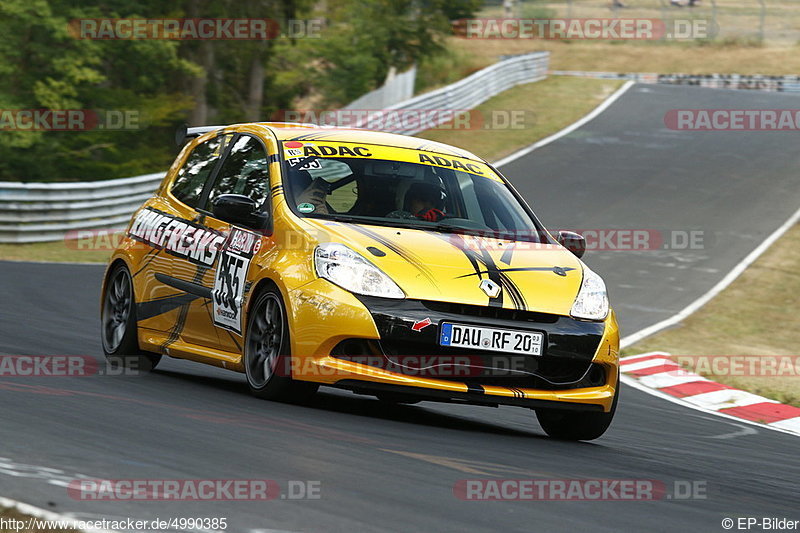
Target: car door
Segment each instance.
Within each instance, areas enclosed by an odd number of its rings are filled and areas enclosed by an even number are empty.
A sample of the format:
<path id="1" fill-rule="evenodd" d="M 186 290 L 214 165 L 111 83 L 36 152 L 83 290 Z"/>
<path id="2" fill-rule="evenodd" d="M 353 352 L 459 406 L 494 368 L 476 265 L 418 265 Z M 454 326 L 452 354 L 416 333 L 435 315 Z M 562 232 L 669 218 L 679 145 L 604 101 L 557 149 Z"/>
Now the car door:
<path id="1" fill-rule="evenodd" d="M 200 304 L 191 306 L 181 336 L 186 341 L 196 345 L 214 348 L 227 352 L 240 353 L 242 344 L 241 335 L 243 329 L 242 302 L 246 287 L 246 280 L 251 260 L 262 244 L 262 237 L 268 229 L 254 224 L 250 227 L 236 226 L 215 217 L 213 213 L 213 200 L 223 194 L 237 194 L 247 196 L 255 200 L 258 209 L 266 214 L 261 220 L 269 220 L 269 160 L 266 148 L 258 138 L 248 134 L 239 134 L 232 141 L 223 161 L 204 192 L 196 209 L 198 219 L 204 228 L 226 237 L 213 267 L 201 277 L 191 278 L 211 290 L 211 298 Z M 175 277 L 186 279 L 193 273 L 193 267 L 186 258 L 175 261 Z"/>
<path id="2" fill-rule="evenodd" d="M 193 220 L 194 208 L 199 201 L 208 182 L 221 162 L 227 143 L 233 138 L 233 134 L 221 135 L 197 145 L 186 154 L 174 177 L 165 190 L 148 202 L 145 208 L 139 211 L 130 228 L 130 236 L 146 249 L 139 264 L 132 269 L 132 275 L 136 278 L 137 294 L 137 315 L 138 325 L 148 343 L 161 345 L 165 349 L 174 341 L 184 319 L 187 304 L 196 297 L 170 282 L 177 258 L 185 253 L 182 239 L 177 238 L 189 227 L 196 224 Z"/>

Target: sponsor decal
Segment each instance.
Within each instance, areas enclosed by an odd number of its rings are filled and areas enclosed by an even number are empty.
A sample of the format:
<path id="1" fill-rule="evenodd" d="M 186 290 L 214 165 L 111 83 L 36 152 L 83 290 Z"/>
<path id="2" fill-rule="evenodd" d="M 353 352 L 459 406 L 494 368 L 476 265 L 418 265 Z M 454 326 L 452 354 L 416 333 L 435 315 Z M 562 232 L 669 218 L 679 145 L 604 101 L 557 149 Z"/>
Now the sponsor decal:
<path id="1" fill-rule="evenodd" d="M 314 211 L 315 210 L 315 206 L 313 204 L 309 203 L 300 203 L 302 204 L 298 204 L 297 209 L 302 213 L 310 213 Z"/>
<path id="2" fill-rule="evenodd" d="M 303 147 L 303 155 L 308 156 L 326 157 L 327 156 L 354 157 L 371 157 L 372 155 L 368 148 L 361 146 L 355 146 L 351 147 L 345 146 L 328 146 L 324 145 L 312 146 L 307 145 Z"/>
<path id="3" fill-rule="evenodd" d="M 260 239 L 259 235 L 233 226 L 224 246 L 216 272 L 213 294 L 213 317 L 215 325 L 241 334 L 243 298 L 249 266 L 256 249 L 256 244 Z"/>
<path id="4" fill-rule="evenodd" d="M 446 156 L 441 154 L 441 150 L 447 150 L 444 146 L 427 143 L 415 148 L 395 146 L 374 145 L 364 146 L 349 142 L 341 142 L 328 141 L 326 144 L 291 141 L 283 143 L 285 158 L 293 170 L 308 170 L 321 168 L 322 164 L 316 159 L 329 157 L 356 158 L 414 163 L 446 168 L 474 174 L 503 183 L 487 164 L 457 154 Z"/>
<path id="5" fill-rule="evenodd" d="M 321 163 L 313 157 L 299 157 L 295 158 L 291 158 L 287 159 L 292 169 L 299 170 L 312 170 L 321 169 L 322 167 Z"/>
<path id="6" fill-rule="evenodd" d="M 417 321 L 412 325 L 411 329 L 416 332 L 420 332 L 425 328 L 431 325 L 432 323 L 431 319 L 427 317 L 425 319 Z"/>
<path id="7" fill-rule="evenodd" d="M 477 174 L 483 174 L 479 166 L 473 163 L 464 162 L 454 159 L 450 159 L 440 156 L 431 156 L 424 154 L 419 154 L 419 162 L 421 163 L 455 169 Z"/>
<path id="8" fill-rule="evenodd" d="M 216 259 L 219 249 L 226 239 L 223 235 L 210 229 L 195 225 L 188 221 L 179 219 L 151 208 L 145 208 L 138 213 L 132 224 L 128 234 L 132 238 L 158 249 L 163 249 L 172 255 L 186 259 L 195 264 L 210 267 Z"/>

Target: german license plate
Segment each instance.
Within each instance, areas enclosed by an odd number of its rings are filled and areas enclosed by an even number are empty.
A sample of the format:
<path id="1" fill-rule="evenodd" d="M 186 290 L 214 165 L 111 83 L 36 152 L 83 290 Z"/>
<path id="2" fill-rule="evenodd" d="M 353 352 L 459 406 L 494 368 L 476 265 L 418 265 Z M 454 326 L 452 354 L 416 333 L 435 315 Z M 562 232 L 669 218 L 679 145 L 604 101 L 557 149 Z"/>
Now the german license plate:
<path id="1" fill-rule="evenodd" d="M 449 323 L 442 323 L 440 337 L 440 345 L 444 346 L 513 353 L 542 356 L 543 334 L 539 332 L 495 328 Z"/>

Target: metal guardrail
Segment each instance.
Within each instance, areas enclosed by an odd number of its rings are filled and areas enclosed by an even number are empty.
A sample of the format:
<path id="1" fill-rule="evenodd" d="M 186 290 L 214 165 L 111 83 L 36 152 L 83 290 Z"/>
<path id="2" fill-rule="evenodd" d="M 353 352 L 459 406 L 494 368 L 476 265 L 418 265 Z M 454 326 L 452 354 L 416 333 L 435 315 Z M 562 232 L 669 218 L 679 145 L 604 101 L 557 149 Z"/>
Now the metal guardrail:
<path id="1" fill-rule="evenodd" d="M 0 243 L 42 242 L 59 240 L 75 230 L 124 227 L 134 210 L 151 196 L 164 176 L 163 172 L 121 179 L 91 182 L 59 183 L 30 183 L 0 182 Z"/>
<path id="2" fill-rule="evenodd" d="M 378 109 L 387 107 L 404 101 L 413 97 L 417 70 L 415 65 L 408 70 L 402 73 L 396 74 L 392 68 L 386 80 L 382 86 L 361 96 L 344 107 L 343 109 Z"/>
<path id="3" fill-rule="evenodd" d="M 80 230 L 124 227 L 135 209 L 151 196 L 165 174 L 154 173 L 128 178 L 103 181 L 67 183 L 28 183 L 0 182 L 0 243 L 17 243 L 55 241 L 70 236 L 77 236 Z M 550 53 L 539 52 L 506 58 L 457 82 L 376 112 L 385 113 L 395 110 L 467 110 L 518 84 L 537 81 L 546 78 Z M 384 130 L 397 133 L 414 134 L 426 128 L 428 124 L 422 127 L 388 128 Z M 437 113 L 437 125 L 446 119 L 446 113 Z"/>

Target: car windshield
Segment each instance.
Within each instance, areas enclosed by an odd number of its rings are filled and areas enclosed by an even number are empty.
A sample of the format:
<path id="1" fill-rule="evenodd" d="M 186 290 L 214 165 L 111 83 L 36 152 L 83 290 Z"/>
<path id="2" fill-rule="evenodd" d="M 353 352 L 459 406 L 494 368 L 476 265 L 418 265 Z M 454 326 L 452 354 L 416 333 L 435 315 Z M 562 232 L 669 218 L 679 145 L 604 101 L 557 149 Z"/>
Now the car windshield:
<path id="1" fill-rule="evenodd" d="M 549 242 L 545 234 L 501 179 L 485 164 L 472 163 L 465 159 L 415 153 L 424 163 L 362 157 L 332 157 L 301 154 L 299 150 L 291 153 L 286 162 L 288 181 L 287 199 L 300 216 L 335 219 L 340 221 L 422 229 L 448 233 L 465 233 L 514 240 Z"/>

